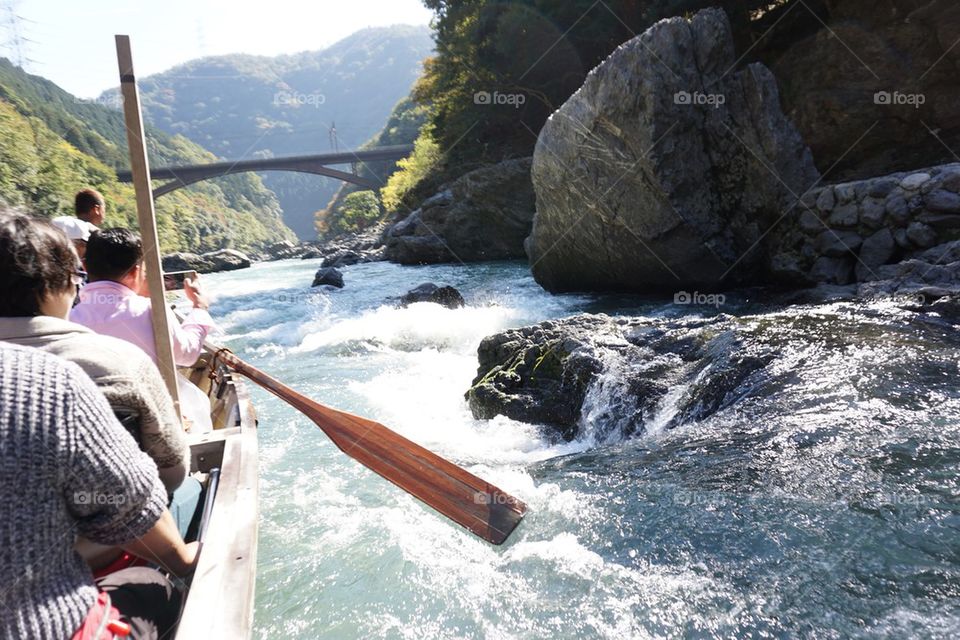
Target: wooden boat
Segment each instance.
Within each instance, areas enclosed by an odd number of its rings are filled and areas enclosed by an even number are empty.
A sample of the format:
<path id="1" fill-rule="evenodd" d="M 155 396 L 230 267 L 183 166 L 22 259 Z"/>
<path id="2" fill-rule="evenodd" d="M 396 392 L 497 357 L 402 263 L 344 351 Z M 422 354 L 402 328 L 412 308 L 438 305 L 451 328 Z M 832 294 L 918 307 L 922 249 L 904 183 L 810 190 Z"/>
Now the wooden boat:
<path id="1" fill-rule="evenodd" d="M 191 381 L 206 392 L 211 401 L 211 419 L 215 429 L 207 434 L 188 435 L 191 451 L 191 473 L 198 474 L 207 490 L 200 527 L 201 551 L 198 564 L 190 585 L 176 637 L 181 640 L 200 638 L 246 639 L 250 637 L 253 623 L 258 531 L 258 450 L 256 414 L 244 381 L 214 359 L 215 347 L 208 345 L 198 362 L 189 370 L 180 369 Z"/>
<path id="2" fill-rule="evenodd" d="M 251 637 L 253 621 L 258 529 L 258 455 L 256 415 L 246 387 L 216 356 L 220 348 L 207 342 L 201 356 L 193 366 L 180 372 L 205 393 L 210 401 L 210 414 L 213 430 L 206 433 L 188 434 L 191 454 L 191 473 L 203 484 L 204 492 L 198 537 L 202 545 L 195 571 L 190 578 L 176 639 L 214 638 L 245 639 Z M 175 405 L 179 405 L 179 394 L 167 316 L 164 281 L 141 108 L 134 71 L 129 36 L 117 35 L 116 39 L 118 66 L 131 167 L 134 180 L 139 228 L 143 244 L 156 353 L 160 370 Z"/>
<path id="3" fill-rule="evenodd" d="M 206 487 L 198 539 L 203 543 L 176 634 L 176 639 L 213 638 L 247 639 L 252 635 L 258 530 L 258 501 L 257 420 L 247 389 L 237 377 L 240 373 L 310 418 L 342 451 L 445 516 L 493 544 L 502 544 L 523 518 L 527 505 L 507 493 L 374 421 L 319 404 L 215 345 L 205 344 L 205 352 L 193 367 L 181 372 L 208 395 L 213 431 L 190 436 L 191 470 Z M 164 281 L 142 115 L 128 36 L 118 35 L 116 39 L 118 64 L 128 144 L 146 272 L 157 361 L 174 404 L 180 403 L 169 330 Z"/>

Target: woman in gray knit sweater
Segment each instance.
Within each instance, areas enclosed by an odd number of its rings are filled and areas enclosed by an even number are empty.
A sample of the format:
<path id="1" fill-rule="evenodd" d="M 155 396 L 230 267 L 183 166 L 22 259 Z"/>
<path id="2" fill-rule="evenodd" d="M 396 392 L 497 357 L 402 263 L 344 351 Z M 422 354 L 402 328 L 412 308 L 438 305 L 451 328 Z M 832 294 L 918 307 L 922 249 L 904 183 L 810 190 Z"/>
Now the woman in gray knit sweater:
<path id="1" fill-rule="evenodd" d="M 44 352 L 0 342 L 0 586 L 0 639 L 60 640 L 78 636 L 87 618 L 98 611 L 98 589 L 86 564 L 72 548 L 78 534 L 102 544 L 123 545 L 135 554 L 151 558 L 174 574 L 188 573 L 195 562 L 197 546 L 184 544 L 165 505 L 166 493 L 151 458 L 141 451 L 116 419 L 106 401 L 89 378 L 76 366 Z M 163 637 L 174 624 L 178 614 L 176 593 L 158 573 L 142 568 L 125 570 L 107 578 L 114 605 L 134 628 L 134 638 Z M 136 602 L 148 602 L 147 609 L 134 610 Z M 120 574 L 133 575 L 139 587 Z M 166 595 L 149 602 L 152 595 Z M 143 578 L 148 570 L 156 576 Z"/>
<path id="2" fill-rule="evenodd" d="M 155 462 L 168 493 L 172 494 L 183 482 L 189 468 L 189 450 L 183 428 L 158 370 L 145 352 L 125 341 L 96 333 L 67 319 L 78 289 L 72 281 L 81 264 L 70 241 L 53 225 L 20 213 L 0 211 L 0 340 L 39 348 L 77 364 L 91 377 L 142 448 Z"/>

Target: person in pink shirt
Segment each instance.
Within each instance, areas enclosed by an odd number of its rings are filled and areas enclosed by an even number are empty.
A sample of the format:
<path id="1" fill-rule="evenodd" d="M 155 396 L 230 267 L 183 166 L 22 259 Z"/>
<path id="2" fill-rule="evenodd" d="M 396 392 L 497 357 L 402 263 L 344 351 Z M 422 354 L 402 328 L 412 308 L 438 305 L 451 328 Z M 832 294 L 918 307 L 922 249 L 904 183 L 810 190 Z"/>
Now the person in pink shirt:
<path id="1" fill-rule="evenodd" d="M 147 353 L 158 366 L 151 316 L 151 302 L 147 294 L 142 242 L 137 234 L 127 229 L 113 228 L 94 232 L 87 244 L 86 266 L 90 282 L 79 291 L 79 303 L 72 309 L 69 319 L 100 334 L 112 336 L 133 343 Z M 196 363 L 202 351 L 205 338 L 216 325 L 207 310 L 208 303 L 198 280 L 186 279 L 183 290 L 194 307 L 181 323 L 168 308 L 168 321 L 172 339 L 174 359 L 177 366 L 188 367 Z M 204 431 L 210 428 L 209 403 L 204 393 L 178 374 L 178 385 L 181 397 L 181 411 L 189 426 Z"/>
<path id="2" fill-rule="evenodd" d="M 89 283 L 80 290 L 79 301 L 70 314 L 70 320 L 83 325 L 98 333 L 124 339 L 142 348 L 156 363 L 157 359 L 151 317 L 151 302 L 147 296 L 142 244 L 138 235 L 128 229 L 112 228 L 93 233 L 88 242 L 86 260 Z M 199 282 L 188 279 L 184 282 L 184 292 L 194 307 L 181 324 L 168 309 L 175 363 L 179 366 L 192 366 L 201 354 L 204 340 L 215 325 L 207 310 L 208 304 Z"/>

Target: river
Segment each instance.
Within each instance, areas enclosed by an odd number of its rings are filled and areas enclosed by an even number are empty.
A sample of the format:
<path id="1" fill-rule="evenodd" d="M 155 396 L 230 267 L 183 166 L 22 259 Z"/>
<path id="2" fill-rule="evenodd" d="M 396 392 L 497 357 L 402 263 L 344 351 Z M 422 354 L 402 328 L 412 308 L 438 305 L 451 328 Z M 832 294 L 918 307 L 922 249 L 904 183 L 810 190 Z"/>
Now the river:
<path id="1" fill-rule="evenodd" d="M 710 311 L 633 298 L 547 295 L 519 263 L 410 267 L 379 263 L 345 267 L 345 289 L 325 292 L 308 288 L 318 260 L 263 263 L 246 270 L 205 276 L 227 343 L 243 358 L 320 402 L 375 419 L 521 498 L 531 507 L 524 522 L 502 548 L 488 545 L 447 521 L 341 453 L 309 420 L 260 390 L 253 391 L 260 421 L 261 512 L 255 637 L 343 638 L 957 637 L 960 633 L 960 373 L 960 339 L 948 327 L 890 329 L 880 320 L 895 312 L 860 312 L 842 305 L 825 305 L 800 313 L 808 333 L 791 357 L 804 359 L 804 366 L 757 383 L 759 392 L 707 419 L 665 430 L 652 423 L 644 434 L 626 440 L 595 437 L 592 424 L 579 439 L 566 444 L 538 427 L 501 418 L 474 421 L 463 398 L 477 370 L 476 348 L 482 338 L 503 329 L 586 311 L 656 316 Z M 425 281 L 456 286 L 469 306 L 452 311 L 428 303 L 397 310 L 390 299 Z M 751 313 L 765 324 L 794 322 L 789 309 L 744 302 L 725 306 L 726 313 Z"/>

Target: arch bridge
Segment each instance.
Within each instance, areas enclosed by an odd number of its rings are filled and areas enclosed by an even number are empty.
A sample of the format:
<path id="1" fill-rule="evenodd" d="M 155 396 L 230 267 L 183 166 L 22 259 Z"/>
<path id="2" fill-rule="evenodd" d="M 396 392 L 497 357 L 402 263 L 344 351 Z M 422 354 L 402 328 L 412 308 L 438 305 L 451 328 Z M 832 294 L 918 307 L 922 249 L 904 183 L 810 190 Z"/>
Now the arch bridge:
<path id="1" fill-rule="evenodd" d="M 203 164 L 166 167 L 151 169 L 151 178 L 155 180 L 170 180 L 152 191 L 155 199 L 173 191 L 201 181 L 238 173 L 266 171 L 290 171 L 330 177 L 371 189 L 376 189 L 384 186 L 381 181 L 359 175 L 359 165 L 375 162 L 396 161 L 406 157 L 413 151 L 413 145 L 397 145 L 361 150 L 322 154 L 219 162 Z M 132 182 L 132 174 L 128 171 L 117 171 L 118 181 L 127 183 Z M 351 165 L 351 172 L 333 168 L 338 165 Z"/>

